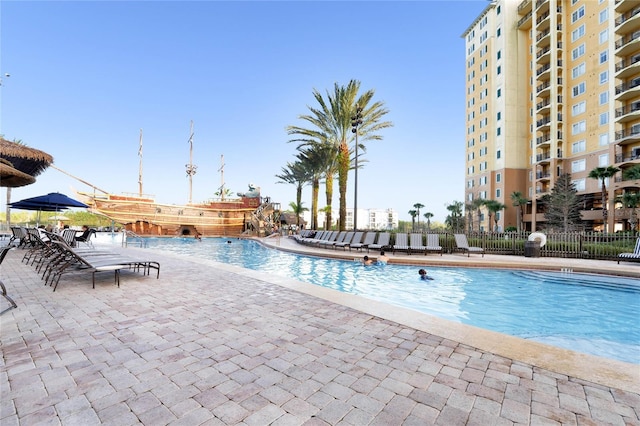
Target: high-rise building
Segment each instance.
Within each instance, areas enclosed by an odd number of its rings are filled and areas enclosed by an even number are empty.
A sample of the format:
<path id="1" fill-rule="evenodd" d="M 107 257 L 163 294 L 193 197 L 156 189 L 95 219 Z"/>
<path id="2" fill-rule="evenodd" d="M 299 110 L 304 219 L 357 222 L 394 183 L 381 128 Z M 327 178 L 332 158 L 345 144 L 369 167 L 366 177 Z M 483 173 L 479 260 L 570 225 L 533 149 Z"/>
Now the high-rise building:
<path id="1" fill-rule="evenodd" d="M 607 192 L 607 231 L 628 228 L 629 211 L 615 201 L 622 193 L 639 191 L 640 186 L 639 173 L 628 172 L 630 168 L 640 169 L 640 2 L 632 0 L 496 0 L 489 4 L 463 34 L 466 42 L 466 173 L 465 202 L 467 206 L 467 220 L 472 222 L 473 229 L 493 230 L 486 207 L 474 208 L 475 199 L 494 200 L 507 207 L 497 213 L 497 230 L 518 226 L 518 209 L 513 206 L 512 195 L 516 193 L 529 200 L 525 208 L 523 229 L 534 230 L 545 229 L 544 196 L 550 193 L 560 174 L 569 173 L 581 199 L 583 225 L 585 229 L 603 230 L 602 181 L 588 176 L 594 168 L 613 166 L 622 170 L 604 181 Z"/>

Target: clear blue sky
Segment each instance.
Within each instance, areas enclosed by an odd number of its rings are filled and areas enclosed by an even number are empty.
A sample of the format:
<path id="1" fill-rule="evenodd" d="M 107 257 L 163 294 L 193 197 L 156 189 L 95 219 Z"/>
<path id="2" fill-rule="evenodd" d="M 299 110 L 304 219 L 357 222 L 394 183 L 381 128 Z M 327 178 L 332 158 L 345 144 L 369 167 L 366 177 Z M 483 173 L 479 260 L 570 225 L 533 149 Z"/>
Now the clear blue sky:
<path id="1" fill-rule="evenodd" d="M 138 145 L 140 128 L 144 133 L 144 193 L 155 195 L 158 202 L 181 204 L 188 201 L 188 180 L 184 169 L 189 160 L 189 125 L 194 120 L 194 163 L 199 167 L 193 181 L 193 202 L 211 198 L 220 184 L 220 157 L 224 154 L 226 186 L 234 192 L 245 191 L 249 182 L 261 187 L 262 194 L 286 206 L 295 199 L 295 186 L 277 183 L 276 176 L 296 152 L 284 128 L 304 124 L 297 116 L 307 113 L 314 88 L 323 92 L 352 79 L 360 80 L 362 90 L 375 89 L 375 100 L 384 101 L 395 127 L 382 131 L 383 140 L 368 143 L 365 168 L 359 171 L 358 208 L 395 208 L 403 220 L 410 220 L 408 212 L 418 201 L 442 223 L 447 215 L 445 204 L 464 200 L 465 98 L 465 47 L 461 35 L 489 2 L 482 0 L 463 1 L 355 2 L 328 1 L 306 2 L 238 1 L 155 2 L 1 1 L 0 71 L 4 77 L 1 90 L 0 134 L 51 154 L 57 167 L 113 193 L 138 192 Z M 50 167 L 33 185 L 13 190 L 12 201 L 56 191 L 73 195 L 72 188 L 85 191 L 89 188 Z M 353 177 L 351 173 L 347 206 L 353 207 Z M 307 186 L 302 197 L 306 207 L 311 207 L 310 190 Z M 324 206 L 324 187 L 321 187 L 320 207 Z M 336 180 L 334 206 L 339 206 Z M 5 195 L 0 196 L 0 206 L 4 211 Z"/>

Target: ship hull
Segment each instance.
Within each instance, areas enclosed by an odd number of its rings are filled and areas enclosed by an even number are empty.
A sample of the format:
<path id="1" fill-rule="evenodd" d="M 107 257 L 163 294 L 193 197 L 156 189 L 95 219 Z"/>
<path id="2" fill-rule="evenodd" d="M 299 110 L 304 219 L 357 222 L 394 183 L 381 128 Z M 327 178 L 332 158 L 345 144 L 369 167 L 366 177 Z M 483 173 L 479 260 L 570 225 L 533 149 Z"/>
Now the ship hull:
<path id="1" fill-rule="evenodd" d="M 128 230 L 140 235 L 167 236 L 194 236 L 199 234 L 203 236 L 240 236 L 251 224 L 252 215 L 260 205 L 260 197 L 244 197 L 232 200 L 219 200 L 200 204 L 176 205 L 155 203 L 152 198 L 112 195 L 96 196 L 81 194 L 86 197 L 91 212 L 105 216 L 113 221 L 121 224 Z"/>

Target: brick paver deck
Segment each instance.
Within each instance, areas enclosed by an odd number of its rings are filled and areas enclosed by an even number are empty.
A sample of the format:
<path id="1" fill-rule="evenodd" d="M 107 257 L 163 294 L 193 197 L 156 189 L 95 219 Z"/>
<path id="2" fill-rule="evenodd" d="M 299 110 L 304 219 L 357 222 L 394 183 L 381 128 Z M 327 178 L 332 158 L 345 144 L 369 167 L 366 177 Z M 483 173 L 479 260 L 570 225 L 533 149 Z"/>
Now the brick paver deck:
<path id="1" fill-rule="evenodd" d="M 154 425 L 369 425 L 505 425 L 522 424 L 545 425 L 640 425 L 639 368 L 625 363 L 632 380 L 631 389 L 621 389 L 566 375 L 491 352 L 282 286 L 257 274 L 204 261 L 186 260 L 153 253 L 162 265 L 160 279 L 124 272 L 118 289 L 111 274 L 99 275 L 95 290 L 91 288 L 90 273 L 64 278 L 55 294 L 40 279 L 32 267 L 21 264 L 22 250 L 12 250 L 1 267 L 0 276 L 19 307 L 1 315 L 0 422 L 3 426 L 46 424 L 81 425 L 110 424 L 121 426 L 137 424 Z"/>

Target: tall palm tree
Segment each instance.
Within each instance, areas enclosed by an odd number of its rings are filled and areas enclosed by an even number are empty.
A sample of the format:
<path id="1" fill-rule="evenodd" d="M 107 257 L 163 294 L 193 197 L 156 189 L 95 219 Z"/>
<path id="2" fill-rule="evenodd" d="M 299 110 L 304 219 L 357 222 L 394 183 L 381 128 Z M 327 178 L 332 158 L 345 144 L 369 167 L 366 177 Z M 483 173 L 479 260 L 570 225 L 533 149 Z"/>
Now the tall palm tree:
<path id="1" fill-rule="evenodd" d="M 417 215 L 418 214 L 416 210 L 409 210 L 408 213 L 412 218 L 412 231 L 415 230 L 415 219 Z"/>
<path id="2" fill-rule="evenodd" d="M 524 197 L 522 193 L 518 191 L 515 191 L 510 195 L 513 206 L 518 208 L 517 222 L 517 226 L 518 232 L 522 232 L 524 223 L 523 216 L 524 218 L 524 206 L 530 201 L 525 197 Z"/>
<path id="3" fill-rule="evenodd" d="M 430 229 L 430 219 L 434 216 L 433 213 L 429 212 L 427 212 L 422 215 L 425 217 L 427 224 L 427 231 L 431 230 Z"/>
<path id="4" fill-rule="evenodd" d="M 497 213 L 502 210 L 506 208 L 507 206 L 495 200 L 486 200 L 484 203 L 488 211 L 489 219 L 489 231 L 491 232 L 497 228 L 498 224 L 498 218 Z M 491 220 L 493 216 L 495 225 L 492 228 Z"/>
<path id="5" fill-rule="evenodd" d="M 310 180 L 312 188 L 312 204 L 311 208 L 312 226 L 313 230 L 318 228 L 318 204 L 320 180 L 324 172 L 324 167 L 323 158 L 319 155 L 319 151 L 310 148 L 305 150 L 301 150 L 297 155 L 298 160 L 302 163 L 307 170 L 310 176 Z"/>
<path id="6" fill-rule="evenodd" d="M 289 203 L 289 206 L 292 211 L 296 216 L 296 221 L 297 229 L 300 230 L 300 217 L 303 215 L 304 211 L 308 211 L 308 208 L 304 207 L 302 202 L 293 202 L 293 201 Z"/>
<path id="7" fill-rule="evenodd" d="M 602 189 L 602 195 L 603 221 L 603 230 L 606 234 L 607 230 L 607 215 L 608 217 L 607 204 L 606 179 L 613 177 L 620 169 L 614 166 L 609 166 L 605 167 L 598 167 L 594 169 L 589 172 L 588 177 L 594 179 L 601 181 Z"/>
<path id="8" fill-rule="evenodd" d="M 462 211 L 464 204 L 459 201 L 455 201 L 451 204 L 446 206 L 446 208 L 450 213 L 447 217 L 445 221 L 453 231 L 455 234 L 465 227 L 464 226 L 462 218 Z"/>
<path id="9" fill-rule="evenodd" d="M 352 118 L 355 114 L 358 107 L 362 109 L 362 124 L 358 126 L 358 143 L 383 139 L 375 132 L 393 125 L 390 121 L 380 121 L 388 112 L 383 102 L 371 102 L 374 95 L 374 90 L 367 91 L 358 97 L 360 82 L 352 79 L 345 87 L 335 83 L 333 93 L 327 92 L 327 99 L 318 91 L 314 88 L 313 95 L 320 108 L 309 107 L 310 114 L 300 116 L 299 118 L 311 124 L 313 128 L 307 128 L 296 126 L 287 126 L 287 134 L 298 136 L 290 141 L 297 142 L 302 146 L 322 142 L 328 142 L 337 144 L 338 148 L 337 160 L 339 188 L 339 230 L 346 230 L 346 194 L 348 174 L 351 160 L 350 153 L 350 146 L 355 140 L 355 135 L 352 131 Z"/>
<path id="10" fill-rule="evenodd" d="M 416 209 L 417 213 L 418 224 L 418 228 L 420 228 L 420 209 L 425 207 L 424 205 L 420 203 L 417 203 L 412 206 Z"/>
<path id="11" fill-rule="evenodd" d="M 475 198 L 472 202 L 465 205 L 465 207 L 469 213 L 470 222 L 469 227 L 470 231 L 473 231 L 473 212 L 477 212 L 478 220 L 478 233 L 481 229 L 481 208 L 484 204 L 486 200 L 479 198 Z"/>
<path id="12" fill-rule="evenodd" d="M 629 223 L 632 230 L 635 234 L 637 221 L 636 213 L 636 209 L 640 204 L 640 192 L 625 191 L 622 195 L 618 197 L 617 201 L 621 203 L 623 207 L 630 210 L 630 214 Z"/>
<path id="13" fill-rule="evenodd" d="M 311 176 L 308 170 L 302 162 L 298 161 L 293 163 L 288 162 L 286 167 L 282 167 L 282 173 L 275 176 L 281 180 L 277 183 L 286 183 L 296 185 L 296 198 L 294 212 L 298 215 L 297 222 L 298 230 L 299 228 L 299 215 L 302 211 L 298 212 L 298 210 L 302 209 L 302 194 L 303 186 L 309 182 Z M 290 205 L 295 203 L 292 202 Z M 305 208 L 304 210 L 309 210 Z"/>

